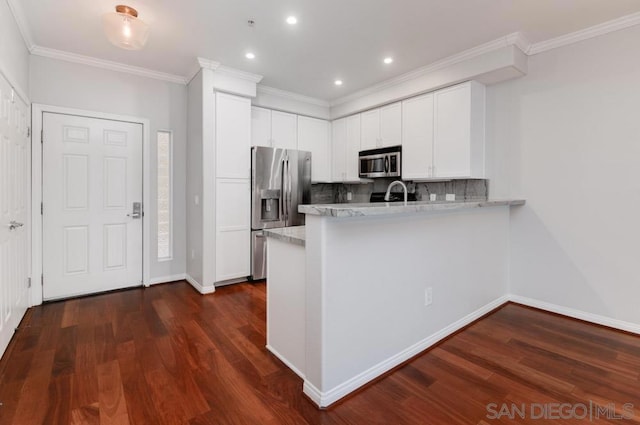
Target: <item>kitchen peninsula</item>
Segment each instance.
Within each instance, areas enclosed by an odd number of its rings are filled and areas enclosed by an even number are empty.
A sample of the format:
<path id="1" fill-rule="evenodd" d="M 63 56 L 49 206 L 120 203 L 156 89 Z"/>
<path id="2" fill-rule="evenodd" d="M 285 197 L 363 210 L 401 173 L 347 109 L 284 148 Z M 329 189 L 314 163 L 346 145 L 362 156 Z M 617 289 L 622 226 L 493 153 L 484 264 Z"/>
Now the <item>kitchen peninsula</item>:
<path id="1" fill-rule="evenodd" d="M 505 302 L 507 298 L 509 227 L 509 217 L 513 207 L 525 204 L 523 200 L 490 200 L 471 202 L 412 202 L 406 203 L 301 205 L 298 210 L 306 215 L 304 238 L 297 229 L 298 237 L 267 232 L 269 247 L 268 310 L 288 304 L 289 321 L 280 313 L 278 321 L 267 320 L 268 335 L 290 335 L 275 342 L 268 337 L 268 347 L 304 379 L 304 392 L 321 408 L 329 405 Z M 294 249 L 293 258 L 287 249 Z"/>

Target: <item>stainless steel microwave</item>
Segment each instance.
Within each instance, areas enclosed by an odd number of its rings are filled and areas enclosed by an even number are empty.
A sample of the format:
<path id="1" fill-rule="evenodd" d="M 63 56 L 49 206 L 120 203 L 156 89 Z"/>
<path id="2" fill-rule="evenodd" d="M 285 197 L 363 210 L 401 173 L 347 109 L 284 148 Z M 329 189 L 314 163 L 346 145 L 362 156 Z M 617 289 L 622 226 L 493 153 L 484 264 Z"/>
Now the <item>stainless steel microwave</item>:
<path id="1" fill-rule="evenodd" d="M 364 178 L 397 177 L 401 177 L 401 146 L 390 147 L 361 151 L 359 154 L 359 177 Z"/>

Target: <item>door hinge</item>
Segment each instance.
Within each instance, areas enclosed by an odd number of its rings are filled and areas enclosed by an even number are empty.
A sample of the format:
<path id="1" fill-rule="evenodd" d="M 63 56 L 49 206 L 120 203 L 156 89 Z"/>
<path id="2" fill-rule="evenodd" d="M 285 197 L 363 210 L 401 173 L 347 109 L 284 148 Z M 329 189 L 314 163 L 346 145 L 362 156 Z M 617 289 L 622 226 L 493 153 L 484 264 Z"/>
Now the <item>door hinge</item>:
<path id="1" fill-rule="evenodd" d="M 41 144 L 43 144 L 43 130 L 41 130 Z"/>
<path id="2" fill-rule="evenodd" d="M 27 136 L 28 138 L 31 137 L 31 128 L 29 127 L 27 127 Z"/>
<path id="3" fill-rule="evenodd" d="M 44 286 L 44 276 L 42 273 L 41 278 L 41 286 Z"/>
<path id="4" fill-rule="evenodd" d="M 31 288 L 31 277 L 27 278 L 27 287 L 30 288 Z"/>
<path id="5" fill-rule="evenodd" d="M 43 202 L 41 202 L 41 215 L 43 215 Z"/>

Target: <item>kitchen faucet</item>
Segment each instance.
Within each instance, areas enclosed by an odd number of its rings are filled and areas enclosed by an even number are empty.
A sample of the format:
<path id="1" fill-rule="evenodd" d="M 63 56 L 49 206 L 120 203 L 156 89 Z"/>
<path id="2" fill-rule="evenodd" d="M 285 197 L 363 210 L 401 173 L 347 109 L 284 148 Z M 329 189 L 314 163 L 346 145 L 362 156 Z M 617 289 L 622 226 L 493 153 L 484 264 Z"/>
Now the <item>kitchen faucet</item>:
<path id="1" fill-rule="evenodd" d="M 408 193 L 406 185 L 401 181 L 400 180 L 396 180 L 389 184 L 384 199 L 385 203 L 390 201 L 390 192 L 392 187 L 396 185 L 401 185 L 404 191 L 404 202 L 406 206 L 408 199 Z"/>

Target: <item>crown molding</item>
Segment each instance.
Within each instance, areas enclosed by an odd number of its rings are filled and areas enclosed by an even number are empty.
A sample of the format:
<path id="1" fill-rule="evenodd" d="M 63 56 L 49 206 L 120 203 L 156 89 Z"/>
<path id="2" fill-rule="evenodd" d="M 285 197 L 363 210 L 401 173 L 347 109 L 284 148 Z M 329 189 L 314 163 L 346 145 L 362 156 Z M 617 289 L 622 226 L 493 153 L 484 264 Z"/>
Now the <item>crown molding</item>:
<path id="1" fill-rule="evenodd" d="M 588 39 L 620 30 L 640 24 L 640 12 L 628 15 L 612 20 L 581 30 L 570 33 L 547 40 L 532 44 L 527 51 L 522 50 L 529 55 L 533 55 Z"/>
<path id="2" fill-rule="evenodd" d="M 215 70 L 216 73 L 222 74 L 231 77 L 248 81 L 257 84 L 263 79 L 264 76 L 244 71 L 234 68 L 222 65 L 219 65 Z"/>
<path id="3" fill-rule="evenodd" d="M 263 78 L 263 76 L 222 65 L 220 62 L 200 57 L 196 58 L 197 67 L 193 69 L 191 73 L 189 73 L 186 79 L 187 83 L 193 79 L 201 69 L 208 69 L 220 74 L 258 84 Z"/>
<path id="4" fill-rule="evenodd" d="M 279 89 L 272 87 L 261 85 L 257 85 L 257 92 L 261 94 L 270 95 L 282 98 L 314 105 L 324 107 L 330 107 L 330 102 L 320 99 L 303 95 L 296 93 Z"/>
<path id="5" fill-rule="evenodd" d="M 516 32 L 506 36 L 507 45 L 513 45 L 519 48 L 523 53 L 527 54 L 531 47 L 531 42 L 520 32 Z"/>
<path id="6" fill-rule="evenodd" d="M 464 51 L 428 65 L 374 85 L 346 96 L 334 100 L 330 102 L 330 106 L 336 106 L 374 93 L 403 83 L 464 61 L 511 45 L 526 44 L 526 40 L 522 34 L 516 32 Z"/>
<path id="7" fill-rule="evenodd" d="M 217 61 L 215 61 L 200 57 L 197 57 L 197 63 L 199 67 L 200 68 L 205 69 L 216 70 L 220 67 L 221 63 Z"/>
<path id="8" fill-rule="evenodd" d="M 184 76 L 166 73 L 121 63 L 96 58 L 39 46 L 35 45 L 31 51 L 33 55 L 41 56 L 95 67 L 114 71 L 127 73 L 135 75 L 183 85 L 187 83 Z"/>
<path id="9" fill-rule="evenodd" d="M 31 52 L 35 46 L 31 33 L 30 28 L 24 15 L 23 9 L 20 0 L 6 0 L 9 8 L 12 14 L 17 25 L 21 35 L 29 52 Z"/>

